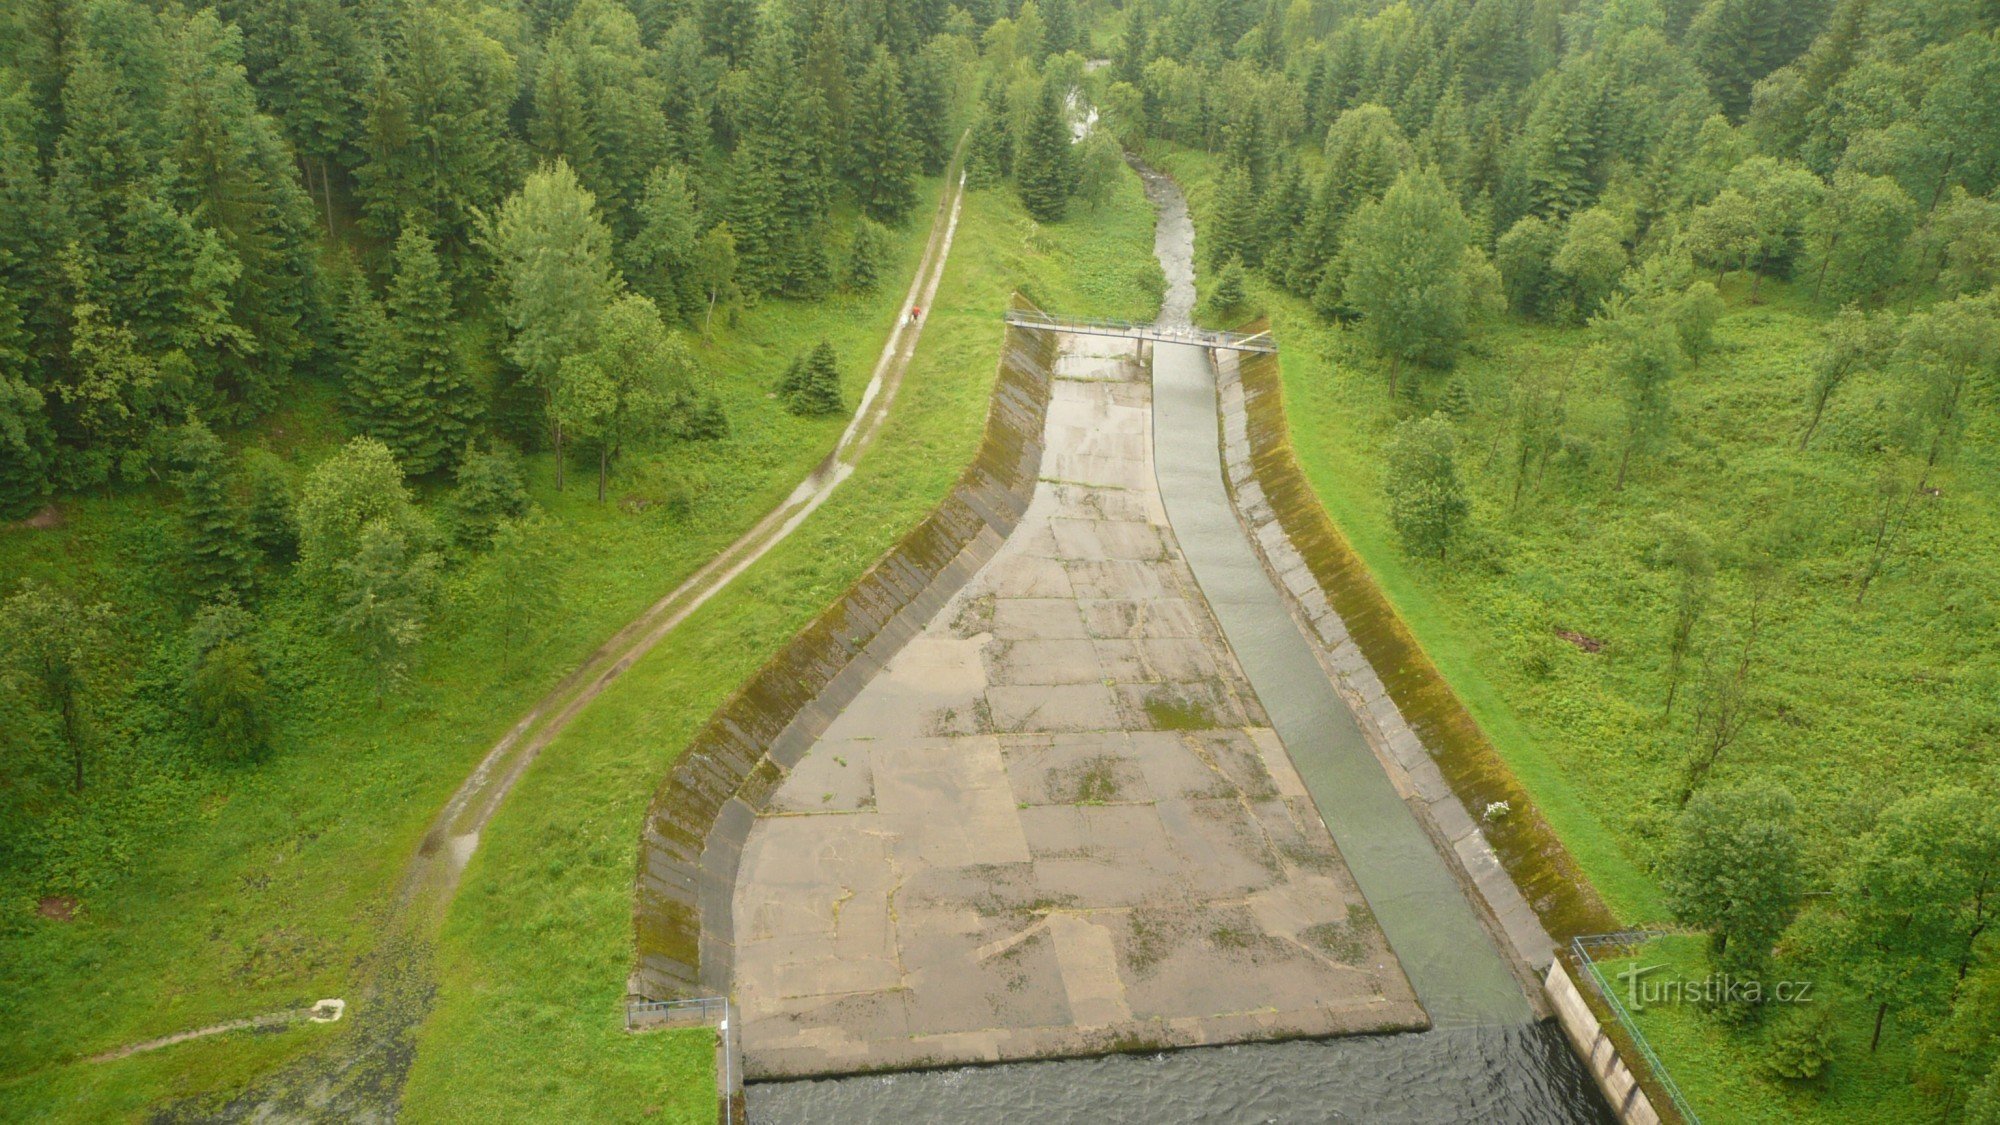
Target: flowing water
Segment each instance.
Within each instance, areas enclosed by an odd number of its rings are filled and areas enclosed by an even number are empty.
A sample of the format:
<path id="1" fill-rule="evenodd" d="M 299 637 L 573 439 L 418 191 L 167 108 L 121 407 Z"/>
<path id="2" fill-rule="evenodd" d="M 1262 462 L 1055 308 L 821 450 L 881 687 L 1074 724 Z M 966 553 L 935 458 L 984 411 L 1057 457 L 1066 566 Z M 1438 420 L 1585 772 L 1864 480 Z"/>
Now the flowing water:
<path id="1" fill-rule="evenodd" d="M 1206 1122 L 1604 1123 L 1614 1119 L 1555 1024 L 1534 1022 L 1524 995 L 1432 845 L 1396 794 L 1263 571 L 1230 505 L 1221 476 L 1213 370 L 1201 348 L 1161 343 L 1154 348 L 1155 467 L 1176 537 L 1231 643 L 1437 1029 L 1418 1034 L 1261 1044 L 751 1086 L 749 1112 L 756 1122 L 939 1123 L 1015 1121 L 1155 1125 Z M 1168 280 L 1160 323 L 1185 326 L 1194 308 L 1193 227 L 1183 195 L 1169 178 L 1140 167 L 1159 213 L 1155 248 Z"/>

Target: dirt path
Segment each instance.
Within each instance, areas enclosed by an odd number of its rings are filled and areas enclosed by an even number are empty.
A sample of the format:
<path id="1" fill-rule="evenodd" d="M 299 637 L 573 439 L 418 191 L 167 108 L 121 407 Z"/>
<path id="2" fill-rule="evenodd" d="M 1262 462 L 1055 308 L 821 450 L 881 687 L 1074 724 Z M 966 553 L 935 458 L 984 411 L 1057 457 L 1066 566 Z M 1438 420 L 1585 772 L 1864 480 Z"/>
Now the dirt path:
<path id="1" fill-rule="evenodd" d="M 360 974 L 364 980 L 343 1045 L 301 1060 L 224 1107 L 188 1104 L 166 1108 L 157 1119 L 209 1118 L 275 1120 L 310 1119 L 334 1105 L 351 1120 L 392 1120 L 413 1053 L 415 1030 L 427 1013 L 435 988 L 429 942 L 453 897 L 485 826 L 530 765 L 588 704 L 706 602 L 783 540 L 847 478 L 883 427 L 919 341 L 926 318 L 910 319 L 908 308 L 929 309 L 938 290 L 959 220 L 965 180 L 960 171 L 939 200 L 928 240 L 899 315 L 848 426 L 832 451 L 783 502 L 676 588 L 615 634 L 535 704 L 489 751 L 439 812 L 406 869 L 383 927 L 383 945 Z"/>
<path id="2" fill-rule="evenodd" d="M 431 905 L 440 913 L 451 898 L 482 831 L 518 779 L 541 752 L 599 694 L 699 608 L 783 540 L 847 478 L 880 431 L 921 336 L 925 318 L 913 321 L 906 312 L 893 328 L 853 416 L 834 449 L 783 502 L 676 588 L 610 639 L 558 685 L 498 742 L 443 808 L 406 873 L 398 901 L 399 914 L 414 915 Z M 939 286 L 957 226 L 965 186 L 962 172 L 940 199 L 929 239 L 902 308 L 929 308 Z"/>

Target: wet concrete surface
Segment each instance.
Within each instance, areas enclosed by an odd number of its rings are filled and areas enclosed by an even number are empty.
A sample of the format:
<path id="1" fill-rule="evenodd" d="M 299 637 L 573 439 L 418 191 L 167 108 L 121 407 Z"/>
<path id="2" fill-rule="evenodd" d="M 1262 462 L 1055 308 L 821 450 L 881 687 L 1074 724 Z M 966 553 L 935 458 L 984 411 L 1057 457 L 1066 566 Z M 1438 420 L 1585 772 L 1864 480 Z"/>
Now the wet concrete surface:
<path id="1" fill-rule="evenodd" d="M 1040 481 L 1026 515 L 1000 550 L 846 707 L 773 794 L 744 845 L 734 899 L 734 981 L 751 1077 L 795 1076 L 1422 1027 L 1426 1019 L 1183 561 L 1155 486 L 1149 384 L 1125 344 L 1069 336 L 1051 388 Z"/>

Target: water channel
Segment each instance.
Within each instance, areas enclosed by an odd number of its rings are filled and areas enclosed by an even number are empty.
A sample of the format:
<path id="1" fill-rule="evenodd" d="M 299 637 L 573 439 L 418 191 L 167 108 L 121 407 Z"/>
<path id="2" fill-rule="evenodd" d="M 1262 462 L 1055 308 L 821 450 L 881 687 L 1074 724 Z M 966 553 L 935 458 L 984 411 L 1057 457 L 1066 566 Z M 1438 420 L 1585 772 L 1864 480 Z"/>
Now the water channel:
<path id="1" fill-rule="evenodd" d="M 1153 358 L 1155 469 L 1177 541 L 1436 1028 L 1427 1033 L 1264 1044 L 760 1085 L 748 1089 L 749 1115 L 760 1123 L 1074 1121 L 1160 1125 L 1201 1122 L 1437 1122 L 1606 1123 L 1614 1118 L 1554 1024 L 1534 1022 L 1524 995 L 1432 845 L 1396 794 L 1264 572 L 1229 503 L 1220 466 L 1214 373 L 1205 351 L 1188 345 L 1158 344 Z M 1189 324 L 1195 302 L 1192 225 L 1183 195 L 1169 177 L 1140 168 L 1158 212 L 1156 250 L 1168 280 L 1160 321 L 1171 326 Z"/>

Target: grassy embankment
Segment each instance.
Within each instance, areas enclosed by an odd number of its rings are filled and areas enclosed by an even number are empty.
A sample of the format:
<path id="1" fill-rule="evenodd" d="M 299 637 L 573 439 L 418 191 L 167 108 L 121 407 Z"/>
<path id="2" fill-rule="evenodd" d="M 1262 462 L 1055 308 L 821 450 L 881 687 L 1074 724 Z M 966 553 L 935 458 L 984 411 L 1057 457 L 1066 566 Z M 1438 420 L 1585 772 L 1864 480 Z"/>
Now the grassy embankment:
<path id="1" fill-rule="evenodd" d="M 1989 641 L 2000 591 L 2000 439 L 1992 413 L 1976 412 L 1958 458 L 1862 605 L 1853 580 L 1865 561 L 1880 442 L 1898 392 L 1891 375 L 1869 375 L 1840 393 L 1808 452 L 1796 448 L 1805 420 L 1806 366 L 1824 316 L 1799 292 L 1767 281 L 1754 303 L 1746 279 L 1728 278 L 1716 352 L 1674 382 L 1674 432 L 1667 448 L 1614 490 L 1621 417 L 1619 390 L 1589 359 L 1587 333 L 1502 318 L 1479 326 L 1457 372 L 1426 374 L 1417 402 L 1391 400 L 1382 368 L 1357 335 L 1320 322 L 1303 303 L 1252 279 L 1253 304 L 1269 313 L 1277 336 L 1294 449 L 1318 496 L 1424 647 L 1621 919 L 1633 925 L 1667 920 L 1653 869 L 1690 746 L 1703 660 L 1733 664 L 1748 630 L 1757 563 L 1778 561 L 1750 671 L 1748 723 L 1717 768 L 1712 785 L 1784 785 L 1796 796 L 1815 880 L 1827 880 L 1846 839 L 1889 799 L 1960 777 L 1995 722 L 2000 674 Z M 1697 1109 L 1719 1120 L 1924 1120 L 1906 1077 L 1912 1027 L 1891 1025 L 1880 1055 L 1866 1052 L 1869 1012 L 1843 1001 L 1837 981 L 1821 981 L 1821 997 L 1840 1006 L 1838 1054 L 1823 1088 L 1792 1089 L 1757 1075 L 1754 1054 L 1763 1034 L 1733 1038 L 1689 1005 L 1653 1006 L 1641 1020 Z M 1437 407 L 1451 378 L 1462 380 L 1473 407 L 1461 424 L 1460 465 L 1474 503 L 1473 531 L 1448 565 L 1410 559 L 1397 546 L 1381 489 L 1382 451 L 1396 422 Z M 1708 533 L 1721 560 L 1714 601 L 1699 629 L 1681 702 L 1663 719 L 1672 575 L 1656 556 L 1662 519 L 1672 515 Z M 1521 371 L 1569 371 L 1567 447 L 1514 505 L 1510 389 Z M 1206 154 L 1163 152 L 1159 162 L 1182 180 L 1201 219 L 1216 165 Z M 1603 642 L 1592 653 L 1560 633 Z"/>
<path id="2" fill-rule="evenodd" d="M 358 666 L 330 642 L 308 595 L 279 578 L 264 600 L 260 645 L 279 693 L 280 722 L 273 754 L 255 766 L 218 766 L 176 734 L 173 699 L 182 601 L 172 577 L 175 519 L 169 490 L 65 498 L 60 529 L 0 531 L 0 576 L 37 578 L 117 609 L 119 646 L 107 684 L 135 684 L 112 702 L 88 792 L 9 844 L 24 861 L 0 876 L 8 917 L 0 933 L 0 986 L 9 1014 L 0 1024 L 0 1100 L 26 1115 L 89 1121 L 131 1115 L 164 1097 L 229 1090 L 343 1029 L 340 1025 L 209 1039 L 102 1065 L 82 1058 L 128 1042 L 344 994 L 374 940 L 393 887 L 430 818 L 484 752 L 533 701 L 600 642 L 776 504 L 832 445 L 846 418 L 798 419 L 770 395 L 788 360 L 824 337 L 839 353 L 849 401 L 858 394 L 900 309 L 941 182 L 932 182 L 895 244 L 881 292 L 809 304 L 766 302 L 698 345 L 733 426 L 728 440 L 632 455 L 614 476 L 610 503 L 598 505 L 586 466 L 573 466 L 569 490 L 557 493 L 548 456 L 529 459 L 530 493 L 552 517 L 560 565 L 527 638 L 507 644 L 483 556 L 459 561 L 411 684 L 377 710 Z M 281 451 L 301 471 L 345 440 L 329 389 L 303 387 L 296 407 L 242 439 Z M 78 898 L 74 922 L 38 917 L 39 896 L 60 893 Z"/>
<path id="3" fill-rule="evenodd" d="M 1112 203 L 1055 226 L 1034 227 L 1007 189 L 969 194 L 952 256 L 920 346 L 885 429 L 850 480 L 794 534 L 700 611 L 613 686 L 552 746 L 491 825 L 440 941 L 443 991 L 422 1039 L 406 1102 L 412 1118 L 634 1120 L 653 1107 L 683 1107 L 689 1121 L 712 1111 L 711 1086 L 679 1084 L 662 1071 L 657 1039 L 621 1032 L 620 1006 L 630 965 L 634 849 L 647 802 L 677 753 L 725 697 L 941 501 L 978 446 L 1002 340 L 998 316 L 1016 287 L 1053 310 L 1112 316 L 1147 316 L 1157 307 L 1158 280 L 1149 255 L 1151 216 L 1135 178 L 1127 173 Z"/>

